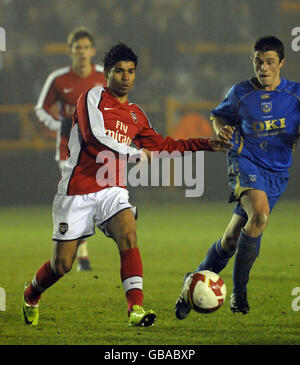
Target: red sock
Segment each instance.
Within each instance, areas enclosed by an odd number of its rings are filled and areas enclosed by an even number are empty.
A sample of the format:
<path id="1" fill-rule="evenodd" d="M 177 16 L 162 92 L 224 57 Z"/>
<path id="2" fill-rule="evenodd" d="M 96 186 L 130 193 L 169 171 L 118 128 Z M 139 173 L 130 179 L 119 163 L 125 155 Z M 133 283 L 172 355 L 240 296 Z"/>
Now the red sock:
<path id="1" fill-rule="evenodd" d="M 37 305 L 41 296 L 44 291 L 55 283 L 61 276 L 54 274 L 50 266 L 50 259 L 40 267 L 32 281 L 26 290 L 24 296 L 26 303 L 30 305 Z"/>
<path id="2" fill-rule="evenodd" d="M 130 313 L 133 305 L 143 305 L 143 294 L 142 290 L 143 276 L 143 270 L 142 261 L 138 247 L 130 249 L 120 251 L 121 265 L 121 278 L 124 289 L 126 296 L 128 307 L 128 314 Z"/>

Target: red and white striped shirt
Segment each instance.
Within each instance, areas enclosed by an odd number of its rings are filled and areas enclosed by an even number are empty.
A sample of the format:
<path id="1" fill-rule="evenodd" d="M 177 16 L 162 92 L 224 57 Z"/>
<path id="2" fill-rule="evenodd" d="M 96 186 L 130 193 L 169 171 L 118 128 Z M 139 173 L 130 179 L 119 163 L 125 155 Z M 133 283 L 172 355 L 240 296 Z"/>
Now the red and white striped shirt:
<path id="1" fill-rule="evenodd" d="M 72 116 L 76 107 L 77 101 L 81 93 L 82 93 L 97 85 L 106 86 L 106 80 L 103 71 L 103 67 L 99 65 L 93 65 L 92 71 L 87 77 L 83 78 L 74 72 L 71 66 L 61 68 L 51 73 L 48 77 L 42 89 L 35 107 L 35 111 L 38 119 L 46 125 L 50 130 L 57 130 L 57 141 L 56 160 L 58 161 L 66 159 L 68 154 L 67 143 L 72 124 Z M 51 107 L 58 102 L 59 112 L 58 118 L 51 113 Z"/>
<path id="2" fill-rule="evenodd" d="M 69 195 L 79 195 L 93 193 L 109 186 L 119 186 L 125 188 L 123 163 L 126 163 L 125 157 L 140 158 L 142 150 L 130 146 L 132 141 L 139 148 L 145 148 L 152 151 L 166 151 L 170 153 L 174 151 L 196 151 L 205 150 L 212 151 L 208 139 L 196 138 L 185 140 L 176 140 L 170 137 L 164 138 L 154 130 L 145 114 L 139 106 L 130 102 L 121 103 L 112 94 L 108 88 L 94 87 L 80 96 L 73 118 L 73 124 L 68 144 L 69 156 L 65 167 L 62 172 L 62 177 L 58 187 L 58 193 Z M 106 166 L 107 173 L 114 178 L 115 185 L 105 185 L 105 181 L 99 183 L 99 178 L 97 174 L 100 168 Z M 116 163 L 107 162 L 102 158 L 106 152 L 115 154 Z"/>

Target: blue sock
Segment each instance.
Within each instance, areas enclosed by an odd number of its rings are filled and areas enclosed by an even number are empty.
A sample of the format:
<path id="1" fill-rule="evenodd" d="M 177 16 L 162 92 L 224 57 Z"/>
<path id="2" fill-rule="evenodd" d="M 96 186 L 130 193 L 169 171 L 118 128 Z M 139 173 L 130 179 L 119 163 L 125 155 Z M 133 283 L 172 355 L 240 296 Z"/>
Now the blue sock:
<path id="1" fill-rule="evenodd" d="M 259 255 L 260 249 L 262 236 L 261 234 L 258 238 L 258 241 L 256 243 L 256 248 L 257 258 Z"/>
<path id="2" fill-rule="evenodd" d="M 198 267 L 195 271 L 208 270 L 218 273 L 224 269 L 228 262 L 231 257 L 233 256 L 234 252 L 231 254 L 226 253 L 222 248 L 221 245 L 221 238 L 220 240 L 216 242 L 211 246 L 207 252 L 206 258 L 204 260 Z"/>
<path id="3" fill-rule="evenodd" d="M 247 292 L 247 284 L 249 280 L 250 271 L 258 255 L 261 241 L 261 236 L 254 238 L 247 235 L 242 231 L 238 242 L 238 246 L 234 264 L 233 271 L 233 292 Z"/>

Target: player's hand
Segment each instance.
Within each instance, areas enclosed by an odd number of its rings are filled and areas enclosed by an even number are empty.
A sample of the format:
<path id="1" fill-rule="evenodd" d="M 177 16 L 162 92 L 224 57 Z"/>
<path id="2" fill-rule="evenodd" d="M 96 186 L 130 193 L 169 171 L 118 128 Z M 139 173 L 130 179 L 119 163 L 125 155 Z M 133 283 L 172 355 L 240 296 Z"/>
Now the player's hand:
<path id="1" fill-rule="evenodd" d="M 146 161 L 151 162 L 152 160 L 152 154 L 150 150 L 144 148 L 142 151 L 142 153 L 140 161 Z"/>
<path id="2" fill-rule="evenodd" d="M 233 144 L 225 140 L 218 138 L 212 138 L 209 140 L 210 146 L 213 150 L 213 151 L 218 152 L 218 151 L 225 152 L 229 149 L 232 149 L 233 145 Z"/>
<path id="3" fill-rule="evenodd" d="M 221 127 L 218 132 L 216 137 L 224 141 L 228 141 L 232 139 L 233 134 L 235 130 L 235 127 L 228 125 L 224 125 L 226 126 Z"/>

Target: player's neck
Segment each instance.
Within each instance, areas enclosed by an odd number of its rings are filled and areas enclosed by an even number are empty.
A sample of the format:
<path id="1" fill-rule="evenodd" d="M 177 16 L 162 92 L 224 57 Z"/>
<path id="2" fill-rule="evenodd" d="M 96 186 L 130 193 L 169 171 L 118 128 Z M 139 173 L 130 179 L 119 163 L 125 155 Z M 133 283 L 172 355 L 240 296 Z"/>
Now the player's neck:
<path id="1" fill-rule="evenodd" d="M 92 71 L 93 67 L 92 64 L 84 65 L 86 66 L 81 66 L 74 64 L 72 66 L 73 71 L 79 76 L 83 78 L 89 76 Z"/>
<path id="2" fill-rule="evenodd" d="M 264 88 L 264 90 L 269 91 L 274 91 L 280 83 L 281 82 L 280 78 L 277 80 L 271 85 L 266 85 Z"/>
<path id="3" fill-rule="evenodd" d="M 257 78 L 254 79 L 255 83 L 257 86 L 259 88 L 266 91 L 273 91 L 277 88 L 281 81 L 280 76 L 279 78 L 275 80 L 273 84 L 269 85 L 262 85 Z"/>
<path id="4" fill-rule="evenodd" d="M 110 93 L 122 104 L 126 103 L 128 100 L 128 94 L 124 95 L 121 96 L 116 93 L 110 88 L 109 89 Z"/>

